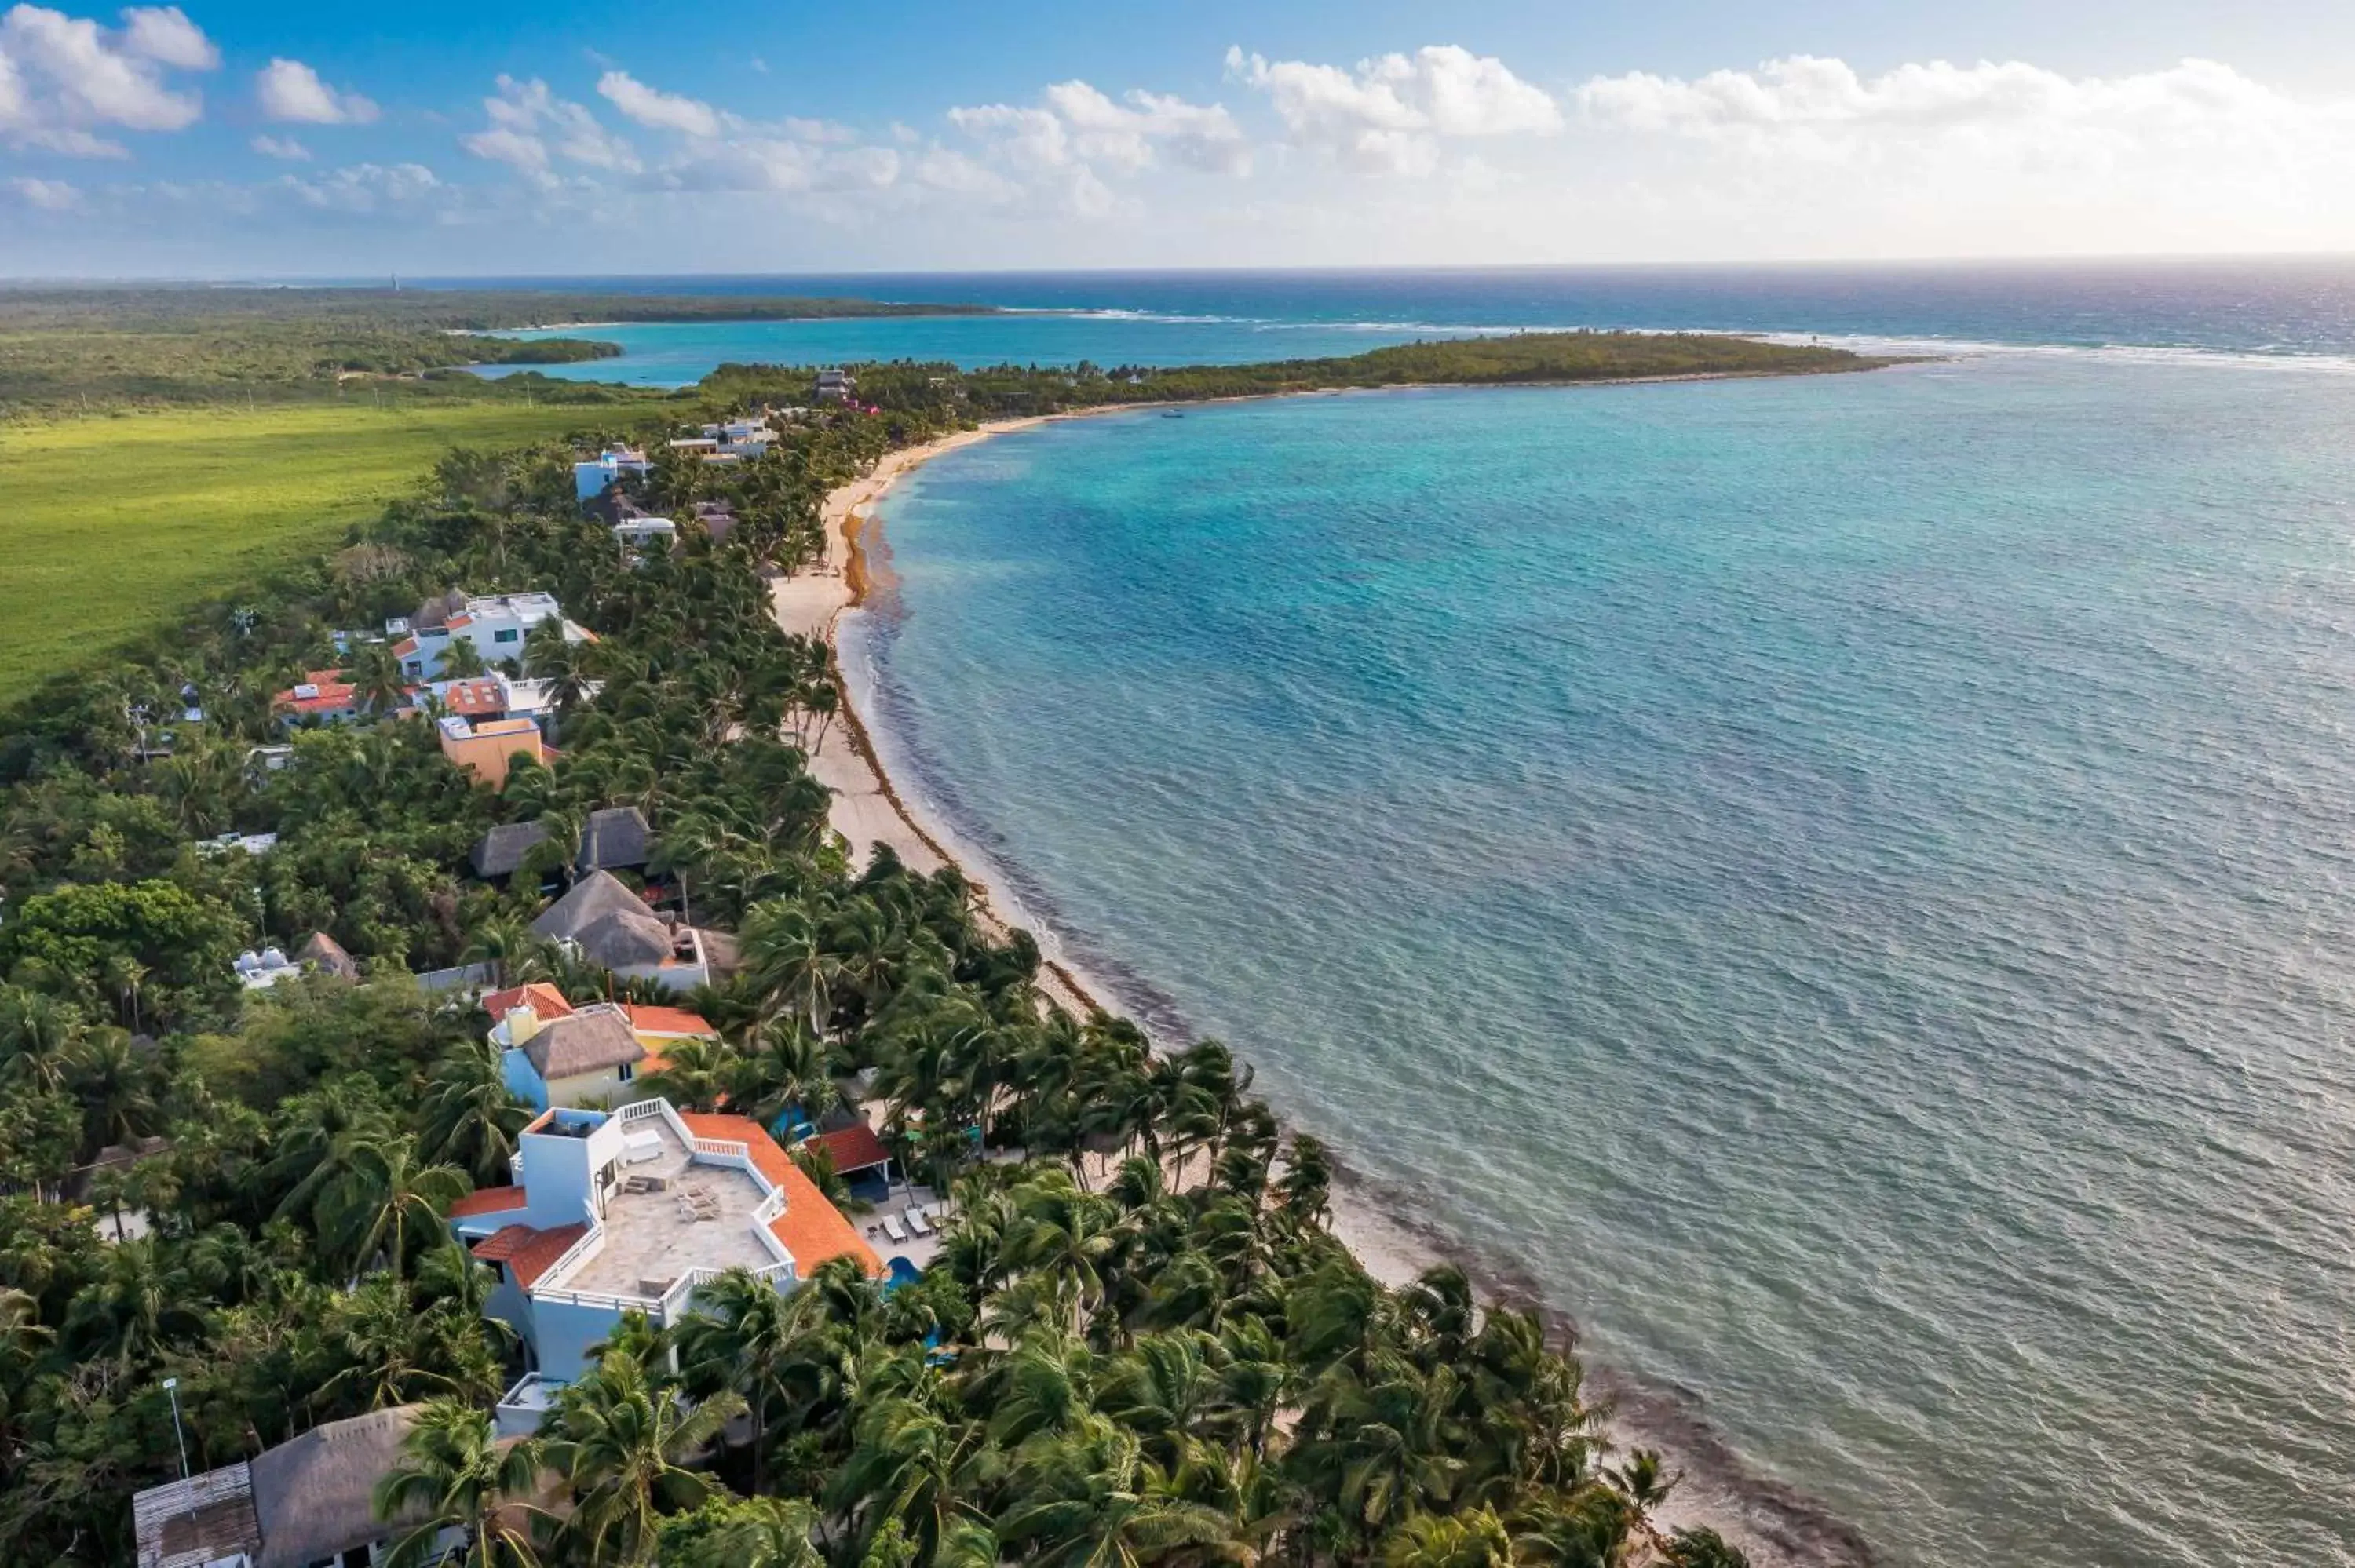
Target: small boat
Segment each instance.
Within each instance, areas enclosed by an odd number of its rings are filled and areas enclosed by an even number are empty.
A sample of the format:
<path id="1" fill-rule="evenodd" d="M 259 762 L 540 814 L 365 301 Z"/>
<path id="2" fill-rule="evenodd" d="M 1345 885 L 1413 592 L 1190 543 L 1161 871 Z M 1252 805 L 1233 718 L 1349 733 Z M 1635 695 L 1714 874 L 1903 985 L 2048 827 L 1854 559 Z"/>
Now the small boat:
<path id="1" fill-rule="evenodd" d="M 1184 412 L 1175 409 L 1163 409 L 1160 417 L 1167 418 L 1181 418 L 1185 417 Z"/>

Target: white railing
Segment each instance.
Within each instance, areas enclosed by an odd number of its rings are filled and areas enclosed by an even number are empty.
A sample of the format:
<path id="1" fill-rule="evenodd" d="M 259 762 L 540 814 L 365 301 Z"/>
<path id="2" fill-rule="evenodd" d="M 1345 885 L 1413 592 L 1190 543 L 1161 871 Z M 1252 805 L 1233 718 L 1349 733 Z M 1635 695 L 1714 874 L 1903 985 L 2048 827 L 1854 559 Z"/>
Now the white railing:
<path id="1" fill-rule="evenodd" d="M 579 1265 L 601 1250 L 605 1238 L 603 1225 L 592 1220 L 585 1233 L 543 1272 L 540 1277 L 545 1280 L 561 1282 Z M 535 1288 L 527 1293 L 537 1298 L 544 1293 Z"/>
<path id="2" fill-rule="evenodd" d="M 690 1147 L 697 1155 L 720 1161 L 732 1161 L 750 1167 L 750 1146 L 743 1141 L 724 1140 L 698 1137 L 693 1139 Z"/>
<path id="3" fill-rule="evenodd" d="M 623 1106 L 617 1114 L 621 1121 L 626 1125 L 668 1114 L 675 1121 L 675 1114 L 666 1100 L 653 1099 L 634 1102 Z"/>

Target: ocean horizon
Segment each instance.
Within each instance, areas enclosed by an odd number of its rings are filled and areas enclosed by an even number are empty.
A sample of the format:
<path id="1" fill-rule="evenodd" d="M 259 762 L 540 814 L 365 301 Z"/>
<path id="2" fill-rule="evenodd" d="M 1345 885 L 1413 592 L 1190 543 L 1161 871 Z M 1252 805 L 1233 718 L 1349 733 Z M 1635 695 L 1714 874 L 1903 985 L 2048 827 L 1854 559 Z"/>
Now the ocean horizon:
<path id="1" fill-rule="evenodd" d="M 968 368 L 995 363 L 1164 366 L 1344 355 L 1398 343 L 1483 333 L 1575 328 L 1724 332 L 1817 338 L 1870 350 L 1950 352 L 1982 346 L 2159 355 L 2236 355 L 2338 368 L 2355 367 L 2355 257 L 2296 257 L 2235 260 L 1923 263 L 1158 272 L 1031 272 L 412 280 L 403 286 L 570 289 L 715 296 L 794 293 L 1000 306 L 1014 316 L 613 323 L 504 335 L 587 335 L 621 344 L 621 358 L 540 367 L 486 367 L 491 376 L 531 368 L 562 378 L 684 387 L 728 360 L 814 364 L 901 358 L 950 360 Z"/>

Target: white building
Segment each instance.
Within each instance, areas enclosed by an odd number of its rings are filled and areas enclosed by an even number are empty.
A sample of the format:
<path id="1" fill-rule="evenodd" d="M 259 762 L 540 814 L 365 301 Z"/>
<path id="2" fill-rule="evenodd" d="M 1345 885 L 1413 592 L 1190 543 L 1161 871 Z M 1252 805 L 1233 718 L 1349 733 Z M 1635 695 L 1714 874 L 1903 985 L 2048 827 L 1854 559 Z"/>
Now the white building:
<path id="1" fill-rule="evenodd" d="M 677 541 L 677 530 L 675 522 L 669 518 L 645 514 L 628 516 L 612 526 L 613 536 L 626 548 L 641 549 L 650 544 L 656 544 L 667 548 Z"/>
<path id="2" fill-rule="evenodd" d="M 234 962 L 234 969 L 242 987 L 248 991 L 266 990 L 288 980 L 298 978 L 303 972 L 300 965 L 289 959 L 281 948 L 270 947 L 258 953 L 249 950 L 240 954 Z"/>
<path id="3" fill-rule="evenodd" d="M 611 1111 L 558 1108 L 541 1114 L 519 1136 L 513 1186 L 480 1190 L 452 1206 L 452 1228 L 498 1279 L 485 1311 L 514 1327 L 525 1346 L 528 1371 L 497 1406 L 502 1432 L 534 1430 L 558 1389 L 587 1368 L 589 1348 L 612 1336 L 626 1312 L 640 1312 L 657 1326 L 677 1323 L 706 1281 L 740 1266 L 787 1291 L 833 1257 L 850 1256 L 872 1277 L 884 1272 L 876 1252 L 758 1124 L 743 1117 L 681 1113 L 658 1098 Z"/>
<path id="4" fill-rule="evenodd" d="M 590 640 L 587 631 L 565 618 L 553 594 L 536 592 L 484 596 L 452 596 L 455 601 L 431 602 L 413 616 L 387 621 L 387 633 L 395 639 L 394 652 L 406 677 L 421 683 L 442 679 L 442 664 L 450 648 L 461 641 L 471 644 L 487 667 L 510 659 L 521 662 L 525 639 L 532 629 L 549 620 L 561 625 L 566 642 L 576 643 Z"/>

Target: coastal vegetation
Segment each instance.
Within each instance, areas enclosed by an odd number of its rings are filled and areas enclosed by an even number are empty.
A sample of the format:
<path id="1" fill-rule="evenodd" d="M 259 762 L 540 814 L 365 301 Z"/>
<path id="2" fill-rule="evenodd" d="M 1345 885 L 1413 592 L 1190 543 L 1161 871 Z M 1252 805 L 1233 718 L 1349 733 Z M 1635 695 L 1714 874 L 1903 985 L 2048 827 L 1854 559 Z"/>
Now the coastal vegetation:
<path id="1" fill-rule="evenodd" d="M 1676 1483 L 1652 1456 L 1607 1448 L 1576 1360 L 1533 1313 L 1480 1300 L 1455 1268 L 1385 1288 L 1332 1235 L 1333 1161 L 1313 1139 L 1286 1133 L 1215 1041 L 1156 1052 L 1130 1022 L 1043 1001 L 1037 945 L 986 922 L 954 868 L 926 876 L 838 840 L 800 743 L 841 706 L 828 650 L 778 629 L 762 577 L 816 556 L 822 498 L 890 450 L 1019 402 L 1150 386 L 1154 378 L 1018 371 L 964 383 L 915 367 L 863 371 L 858 406 L 788 421 L 766 455 L 723 467 L 663 455 L 643 499 L 726 501 L 738 522 L 722 542 L 688 522 L 676 548 L 632 565 L 576 506 L 567 443 L 458 450 L 311 558 L 194 606 L 100 666 L 59 673 L 0 719 L 0 1563 L 129 1562 L 130 1492 L 177 1474 L 173 1378 L 192 1466 L 224 1465 L 331 1419 L 403 1404 L 424 1409 L 378 1500 L 472 1532 L 474 1561 L 521 1564 L 1240 1564 L 1728 1568 L 1742 1557 L 1708 1531 L 1671 1531 L 1656 1515 Z M 623 804 L 652 820 L 657 875 L 693 885 L 697 922 L 739 932 L 742 968 L 689 1000 L 719 1031 L 648 1086 L 762 1116 L 864 1096 L 900 1161 L 957 1202 L 939 1261 L 892 1289 L 837 1261 L 784 1297 L 746 1276 L 718 1279 L 680 1324 L 626 1323 L 526 1444 L 500 1451 L 485 1408 L 520 1367 L 518 1348 L 481 1311 L 492 1281 L 441 1224 L 456 1194 L 500 1180 L 527 1112 L 506 1095 L 477 1009 L 412 977 L 456 962 L 591 993 L 632 988 L 530 937 L 538 879 L 494 886 L 469 874 L 467 847 L 495 822 L 552 822 L 559 843 L 591 810 Z M 561 756 L 491 792 L 452 766 L 415 716 L 287 732 L 269 694 L 334 659 L 333 630 L 368 627 L 450 588 L 551 591 L 598 640 L 531 639 L 520 658 L 560 692 Z M 318 974 L 249 993 L 230 969 L 241 947 L 294 947 L 317 931 L 354 956 L 357 980 Z M 208 843 L 228 831 L 277 835 L 261 853 Z M 695 402 L 712 413 L 744 404 L 710 386 Z"/>
<path id="2" fill-rule="evenodd" d="M 471 364 L 566 364 L 615 355 L 619 348 L 584 336 L 520 340 L 485 334 L 569 322 L 815 319 L 986 313 L 987 307 L 826 298 L 634 295 L 563 291 L 323 288 L 0 288 L 0 418 L 54 411 L 83 412 L 136 406 L 336 400 L 358 382 L 398 379 L 402 397 L 608 400 L 613 394 L 575 383 L 506 383 L 443 373 Z"/>
<path id="3" fill-rule="evenodd" d="M 1715 334 L 1582 332 L 1525 333 L 1403 344 L 1347 357 L 1220 366 L 1101 367 L 1085 362 L 1071 368 L 1003 366 L 963 371 L 946 363 L 892 362 L 853 366 L 860 399 L 886 410 L 919 413 L 938 419 L 1017 417 L 1130 404 L 1419 385 L 1542 385 L 1709 376 L 1822 374 L 1873 369 L 1891 362 L 1846 350 Z M 788 400 L 807 386 L 807 372 L 774 366 L 726 365 L 707 376 L 698 388 L 706 397 L 734 403 Z"/>

